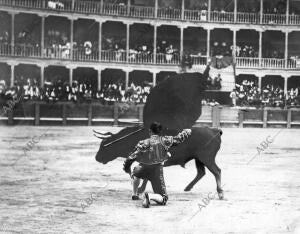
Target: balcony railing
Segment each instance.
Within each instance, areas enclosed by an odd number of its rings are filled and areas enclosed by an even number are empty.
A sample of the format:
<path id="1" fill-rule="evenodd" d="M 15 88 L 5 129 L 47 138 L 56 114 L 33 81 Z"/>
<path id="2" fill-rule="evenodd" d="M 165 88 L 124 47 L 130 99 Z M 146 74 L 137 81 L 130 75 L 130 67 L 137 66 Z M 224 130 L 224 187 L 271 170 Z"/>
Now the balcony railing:
<path id="1" fill-rule="evenodd" d="M 135 6 L 131 6 L 130 9 L 130 16 L 134 17 L 145 18 L 154 18 L 155 16 L 155 8 L 153 7 L 145 7 Z"/>
<path id="2" fill-rule="evenodd" d="M 215 22 L 234 22 L 234 13 L 232 12 L 226 12 L 212 11 L 210 14 L 210 21 Z"/>
<path id="3" fill-rule="evenodd" d="M 285 59 L 281 59 L 267 58 L 262 58 L 262 67 L 265 68 L 269 68 L 284 69 L 285 67 Z"/>
<path id="4" fill-rule="evenodd" d="M 180 55 L 178 54 L 166 54 L 160 53 L 156 55 L 156 63 L 159 64 L 178 65 L 180 64 Z"/>
<path id="5" fill-rule="evenodd" d="M 101 13 L 108 15 L 119 15 L 121 16 L 129 14 L 127 12 L 127 7 L 126 5 L 114 4 L 108 3 L 104 3 L 103 6 L 103 12 Z"/>
<path id="6" fill-rule="evenodd" d="M 178 66 L 181 61 L 180 55 L 178 53 L 170 54 L 158 53 L 156 56 L 156 62 L 154 61 L 154 57 L 152 53 L 139 53 L 130 50 L 127 59 L 127 54 L 125 50 L 114 51 L 110 50 L 102 50 L 100 57 L 98 50 L 86 48 L 78 49 L 73 49 L 73 51 L 69 48 L 65 46 L 59 47 L 45 47 L 42 53 L 41 47 L 30 46 L 32 45 L 19 44 L 12 46 L 9 44 L 2 43 L 0 46 L 0 56 L 5 57 L 41 58 L 50 59 L 65 60 L 89 62 L 113 62 L 120 63 L 143 64 L 172 65 Z M 249 68 L 280 69 L 300 69 L 300 61 L 295 59 L 290 59 L 262 58 L 263 59 L 248 57 L 236 57 L 236 64 L 238 68 Z M 207 56 L 191 55 L 192 63 L 194 65 L 207 65 Z"/>
<path id="7" fill-rule="evenodd" d="M 101 61 L 108 62 L 123 62 L 121 63 L 127 62 L 127 58 L 126 53 L 124 50 L 116 51 L 106 50 L 102 50 L 101 53 Z"/>
<path id="8" fill-rule="evenodd" d="M 152 64 L 154 63 L 153 54 L 141 53 L 129 53 L 129 57 L 128 62 L 130 63 L 147 64 Z"/>
<path id="9" fill-rule="evenodd" d="M 157 14 L 158 18 L 165 19 L 173 19 L 177 20 L 181 19 L 181 11 L 180 9 L 166 8 L 159 8 Z"/>
<path id="10" fill-rule="evenodd" d="M 154 18 L 155 14 L 155 7 L 146 7 L 131 5 L 129 9 L 127 5 L 121 4 L 103 3 L 102 7 L 100 1 L 82 0 L 75 0 L 73 8 L 72 4 L 72 0 L 0 0 L 0 6 L 7 6 L 32 9 L 40 9 L 52 11 L 63 11 L 87 14 L 89 13 L 101 15 L 102 14 L 107 15 L 135 17 L 140 18 Z M 157 8 L 157 17 L 161 19 L 182 20 L 181 9 L 167 8 Z M 184 20 L 191 21 L 208 21 L 208 11 L 204 10 L 194 10 L 184 9 Z M 234 21 L 234 12 L 210 11 L 210 22 L 233 23 Z M 258 13 L 237 12 L 236 19 L 236 23 L 243 23 L 260 24 L 260 14 Z M 262 23 L 267 24 L 284 25 L 287 23 L 285 14 L 263 14 Z M 288 24 L 293 25 L 300 25 L 300 15 L 289 15 L 288 20 Z"/>
<path id="11" fill-rule="evenodd" d="M 292 25 L 300 25 L 300 15 L 290 15 L 289 18 L 289 24 Z"/>
<path id="12" fill-rule="evenodd" d="M 262 23 L 265 24 L 278 24 L 282 25 L 286 24 L 286 15 L 284 14 L 263 14 L 263 16 Z"/>
<path id="13" fill-rule="evenodd" d="M 184 19 L 190 21 L 207 21 L 208 19 L 208 12 L 205 10 L 200 10 L 202 11 L 196 10 L 185 10 L 184 13 Z"/>
<path id="14" fill-rule="evenodd" d="M 260 20 L 260 16 L 259 13 L 251 13 L 241 12 L 237 12 L 237 22 L 240 23 L 244 23 L 248 24 L 246 23 L 255 24 L 259 24 Z"/>
<path id="15" fill-rule="evenodd" d="M 259 62 L 259 58 L 241 57 L 237 57 L 236 59 L 236 63 L 237 67 L 246 68 L 259 68 L 260 66 Z"/>

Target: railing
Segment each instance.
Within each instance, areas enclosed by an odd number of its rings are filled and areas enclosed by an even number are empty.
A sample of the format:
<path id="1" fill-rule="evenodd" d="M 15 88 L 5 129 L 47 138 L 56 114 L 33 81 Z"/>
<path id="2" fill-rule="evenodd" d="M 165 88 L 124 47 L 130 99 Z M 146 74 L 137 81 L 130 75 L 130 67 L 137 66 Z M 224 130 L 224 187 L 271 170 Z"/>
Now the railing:
<path id="1" fill-rule="evenodd" d="M 66 58 L 67 60 L 71 59 L 71 52 L 70 48 L 60 48 L 50 47 L 46 47 L 43 54 L 44 58 L 53 59 L 65 60 Z"/>
<path id="2" fill-rule="evenodd" d="M 214 11 L 210 12 L 210 21 L 215 22 L 234 22 L 234 13 L 232 12 L 225 12 Z"/>
<path id="3" fill-rule="evenodd" d="M 153 54 L 139 53 L 129 53 L 129 58 L 128 62 L 130 63 L 134 63 L 143 64 L 143 63 L 148 64 L 153 64 L 154 62 L 153 58 Z"/>
<path id="4" fill-rule="evenodd" d="M 236 63 L 237 67 L 246 68 L 256 68 L 260 67 L 259 62 L 259 58 L 240 57 L 237 57 L 236 59 Z"/>
<path id="5" fill-rule="evenodd" d="M 109 62 L 113 61 L 114 62 L 126 62 L 126 52 L 124 51 L 114 51 L 106 50 L 102 50 L 101 53 L 101 61 Z"/>
<path id="6" fill-rule="evenodd" d="M 185 10 L 184 13 L 184 19 L 190 21 L 207 21 L 208 19 L 208 12 L 205 10 L 200 10 L 202 11 L 196 10 Z"/>
<path id="7" fill-rule="evenodd" d="M 159 8 L 157 13 L 157 17 L 159 18 L 166 19 L 181 19 L 181 11 L 180 9 L 166 8 Z"/>
<path id="8" fill-rule="evenodd" d="M 127 12 L 127 6 L 125 5 L 116 4 L 104 3 L 103 6 L 103 12 L 101 13 L 108 15 L 125 15 L 129 14 Z"/>
<path id="9" fill-rule="evenodd" d="M 74 49 L 73 52 L 73 60 L 78 61 L 99 61 L 99 52 L 98 50 L 82 49 Z"/>
<path id="10" fill-rule="evenodd" d="M 281 59 L 269 58 L 262 58 L 262 67 L 265 68 L 269 68 L 284 69 L 285 67 L 285 59 Z"/>
<path id="11" fill-rule="evenodd" d="M 263 18 L 262 23 L 265 24 L 279 24 L 283 25 L 286 24 L 286 15 L 284 14 L 263 14 Z"/>
<path id="12" fill-rule="evenodd" d="M 255 24 L 259 24 L 260 20 L 260 16 L 259 13 L 253 13 L 241 12 L 237 12 L 237 22 L 240 23 L 246 23 Z"/>
<path id="13" fill-rule="evenodd" d="M 290 69 L 294 69 L 298 68 L 299 70 L 300 66 L 297 67 L 297 61 L 294 59 L 288 59 L 287 64 L 287 68 Z"/>
<path id="14" fill-rule="evenodd" d="M 207 57 L 205 56 L 191 55 L 192 63 L 194 65 L 206 65 L 207 63 Z"/>
<path id="15" fill-rule="evenodd" d="M 155 8 L 153 7 L 145 7 L 135 6 L 131 6 L 130 9 L 130 15 L 131 17 L 148 18 L 154 18 L 155 16 Z"/>
<path id="16" fill-rule="evenodd" d="M 79 0 L 81 1 L 75 1 L 74 10 L 75 12 L 90 13 L 95 13 L 93 14 L 101 13 L 101 4 L 99 0 L 99 2 L 91 1 L 85 1 Z"/>
<path id="17" fill-rule="evenodd" d="M 75 0 L 74 4 L 74 8 L 72 8 L 72 0 L 0 0 L 0 5 L 6 6 L 35 9 L 40 9 L 54 11 L 62 11 L 82 13 L 86 14 L 90 13 L 94 14 L 115 15 L 126 16 L 140 18 L 154 18 L 155 14 L 155 7 L 144 7 L 131 5 L 129 11 L 127 5 L 121 4 L 103 3 L 102 8 L 100 1 L 82 0 Z M 191 21 L 208 21 L 208 14 L 210 14 L 210 22 L 234 22 L 234 12 L 211 11 L 210 13 L 205 10 L 192 10 L 186 9 L 184 12 L 184 20 Z M 157 15 L 159 19 L 182 20 L 181 9 L 165 8 L 157 8 Z M 243 23 L 260 24 L 260 17 L 259 13 L 237 12 L 237 23 Z M 284 25 L 287 23 L 285 14 L 263 14 L 262 24 L 275 24 Z M 289 15 L 288 24 L 291 25 L 300 25 L 300 15 Z"/>
<path id="18" fill-rule="evenodd" d="M 292 25 L 300 25 L 300 15 L 289 15 L 289 24 Z"/>
<path id="19" fill-rule="evenodd" d="M 156 55 L 156 63 L 159 64 L 164 64 L 175 65 L 179 65 L 180 61 L 180 55 L 178 54 L 166 54 L 160 53 Z"/>

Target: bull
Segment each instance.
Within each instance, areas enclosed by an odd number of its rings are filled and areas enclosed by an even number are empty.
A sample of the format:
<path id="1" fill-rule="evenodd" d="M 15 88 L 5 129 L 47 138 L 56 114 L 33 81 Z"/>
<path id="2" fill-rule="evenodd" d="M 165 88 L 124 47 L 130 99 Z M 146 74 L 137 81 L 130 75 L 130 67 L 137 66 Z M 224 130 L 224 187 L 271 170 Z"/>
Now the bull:
<path id="1" fill-rule="evenodd" d="M 217 165 L 215 161 L 216 155 L 220 148 L 222 131 L 216 128 L 200 127 L 193 127 L 191 136 L 186 141 L 179 145 L 170 149 L 171 156 L 164 164 L 164 166 L 168 166 L 179 165 L 184 167 L 186 163 L 194 159 L 197 172 L 196 176 L 186 187 L 183 191 L 190 191 L 193 187 L 205 174 L 205 167 L 213 174 L 216 180 L 218 195 L 220 199 L 223 199 L 223 191 L 221 187 L 221 170 Z M 148 138 L 148 130 L 139 126 L 132 127 L 127 127 L 115 134 L 109 132 L 105 133 L 95 132 L 95 136 L 103 140 L 96 155 L 96 161 L 105 164 L 119 157 L 128 157 L 136 145 L 140 140 Z M 175 135 L 179 132 L 175 130 L 167 130 L 164 132 L 168 135 Z M 145 189 L 147 181 L 144 181 L 143 185 L 139 189 L 139 193 L 142 193 Z"/>

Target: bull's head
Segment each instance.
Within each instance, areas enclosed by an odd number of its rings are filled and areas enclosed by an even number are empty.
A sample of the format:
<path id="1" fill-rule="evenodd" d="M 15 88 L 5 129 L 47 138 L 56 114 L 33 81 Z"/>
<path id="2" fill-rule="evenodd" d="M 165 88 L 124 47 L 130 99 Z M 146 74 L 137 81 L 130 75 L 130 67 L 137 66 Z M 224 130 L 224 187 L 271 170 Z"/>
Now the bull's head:
<path id="1" fill-rule="evenodd" d="M 123 129 L 119 132 L 115 134 L 108 132 L 104 133 L 98 132 L 94 130 L 94 136 L 102 140 L 98 151 L 96 155 L 96 161 L 105 164 L 119 157 L 128 157 L 129 155 L 134 149 L 139 140 L 146 138 L 146 136 L 144 133 L 143 128 L 139 127 L 128 127 Z"/>

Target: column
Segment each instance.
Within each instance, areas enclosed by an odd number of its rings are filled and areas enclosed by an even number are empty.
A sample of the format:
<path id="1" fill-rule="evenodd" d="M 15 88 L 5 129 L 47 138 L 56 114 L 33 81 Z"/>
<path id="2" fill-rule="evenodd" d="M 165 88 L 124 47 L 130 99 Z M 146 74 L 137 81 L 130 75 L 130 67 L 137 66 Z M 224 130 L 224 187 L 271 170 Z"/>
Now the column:
<path id="1" fill-rule="evenodd" d="M 97 76 L 98 74 L 97 79 L 97 90 L 100 91 L 101 89 L 101 76 L 102 70 L 99 68 L 97 71 Z"/>
<path id="2" fill-rule="evenodd" d="M 74 37 L 74 20 L 72 19 L 70 19 L 70 41 L 71 47 L 70 54 L 70 58 L 73 59 L 73 47 L 74 41 L 73 43 Z"/>
<path id="3" fill-rule="evenodd" d="M 69 67 L 69 81 L 70 87 L 72 85 L 73 79 L 73 67 Z"/>
<path id="4" fill-rule="evenodd" d="M 284 78 L 284 94 L 286 97 L 287 93 L 288 79 L 290 77 L 286 76 Z"/>
<path id="5" fill-rule="evenodd" d="M 210 34 L 211 30 L 209 29 L 207 29 L 207 59 L 209 59 L 210 55 Z"/>
<path id="6" fill-rule="evenodd" d="M 41 56 L 44 57 L 44 51 L 45 47 L 44 49 L 45 45 L 44 47 L 45 43 L 44 45 L 45 41 L 45 16 L 41 16 Z"/>
<path id="7" fill-rule="evenodd" d="M 260 0 L 260 24 L 262 24 L 263 20 L 263 0 Z"/>
<path id="8" fill-rule="evenodd" d="M 154 9 L 155 13 L 154 11 L 155 19 L 157 18 L 158 8 L 158 0 L 155 0 L 155 8 Z"/>
<path id="9" fill-rule="evenodd" d="M 156 71 L 155 71 L 152 72 L 153 76 L 153 87 L 157 86 L 156 85 L 157 73 Z"/>
<path id="10" fill-rule="evenodd" d="M 15 77 L 14 73 L 15 69 L 15 64 L 11 64 L 11 74 L 10 83 L 10 87 L 13 87 L 14 85 L 14 75 Z"/>
<path id="11" fill-rule="evenodd" d="M 126 52 L 127 62 L 129 58 L 129 52 L 130 38 L 130 34 L 129 36 L 130 32 L 130 25 L 128 22 L 126 25 Z"/>
<path id="12" fill-rule="evenodd" d="M 97 23 L 99 23 L 99 27 L 98 42 L 98 47 L 99 57 L 99 61 L 101 61 L 102 47 L 102 23 L 104 22 L 100 21 Z"/>
<path id="13" fill-rule="evenodd" d="M 103 13 L 103 0 L 101 0 L 100 5 L 100 13 Z"/>
<path id="14" fill-rule="evenodd" d="M 289 24 L 289 14 L 290 0 L 287 0 L 286 3 L 286 24 Z"/>
<path id="15" fill-rule="evenodd" d="M 262 66 L 262 31 L 259 31 L 259 66 Z"/>
<path id="16" fill-rule="evenodd" d="M 183 44 L 184 40 L 183 42 L 184 39 L 183 37 L 184 35 L 184 28 L 182 25 L 180 28 L 180 58 L 182 58 L 184 49 L 183 46 L 184 42 Z"/>
<path id="17" fill-rule="evenodd" d="M 154 33 L 153 48 L 153 60 L 154 64 L 156 63 L 157 49 L 157 26 L 158 25 L 154 24 Z"/>
<path id="18" fill-rule="evenodd" d="M 71 10 L 74 10 L 75 8 L 75 0 L 72 0 L 72 4 L 71 2 L 72 6 L 71 4 Z"/>
<path id="19" fill-rule="evenodd" d="M 262 90 L 262 75 L 258 75 L 258 87 L 260 90 L 260 92 L 262 92 L 261 88 Z"/>
<path id="20" fill-rule="evenodd" d="M 237 31 L 235 28 L 233 31 L 233 48 L 232 55 L 235 62 L 236 54 L 236 39 L 237 35 L 236 37 Z"/>
<path id="21" fill-rule="evenodd" d="M 210 21 L 211 9 L 211 0 L 208 0 L 208 10 L 207 15 L 208 13 L 207 17 L 207 20 Z"/>
<path id="22" fill-rule="evenodd" d="M 285 58 L 284 56 L 285 60 L 285 68 L 289 67 L 288 66 L 288 37 L 289 39 L 288 35 L 289 37 L 289 33 L 287 30 L 285 33 Z"/>
<path id="23" fill-rule="evenodd" d="M 184 20 L 184 16 L 185 4 L 185 0 L 182 0 L 181 13 L 181 19 Z"/>
<path id="24" fill-rule="evenodd" d="M 130 15 L 130 12 L 131 2 L 132 1 L 128 0 L 127 5 L 127 14 Z"/>
<path id="25" fill-rule="evenodd" d="M 234 0 L 234 22 L 237 22 L 237 0 Z"/>
<path id="26" fill-rule="evenodd" d="M 15 38 L 15 13 L 10 14 L 12 15 L 11 30 L 11 53 L 14 54 Z"/>
<path id="27" fill-rule="evenodd" d="M 40 87 L 44 87 L 44 71 L 45 67 L 43 63 L 40 67 L 40 76 L 41 78 L 40 83 Z"/>
<path id="28" fill-rule="evenodd" d="M 125 75 L 125 90 L 127 90 L 129 85 L 129 72 L 127 69 L 125 72 L 126 77 Z"/>

